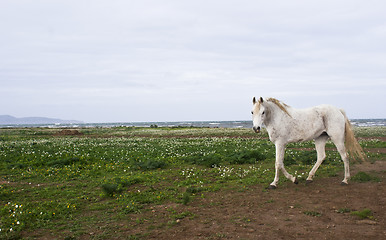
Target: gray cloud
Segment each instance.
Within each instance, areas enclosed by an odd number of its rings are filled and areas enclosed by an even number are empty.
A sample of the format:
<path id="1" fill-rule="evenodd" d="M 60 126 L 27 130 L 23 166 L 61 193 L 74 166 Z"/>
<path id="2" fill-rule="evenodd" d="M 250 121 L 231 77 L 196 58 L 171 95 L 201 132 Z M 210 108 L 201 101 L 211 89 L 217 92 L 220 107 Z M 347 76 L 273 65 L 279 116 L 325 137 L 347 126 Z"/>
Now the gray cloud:
<path id="1" fill-rule="evenodd" d="M 38 115 L 94 121 L 152 121 L 175 120 L 228 120 L 249 118 L 250 99 L 255 95 L 276 97 L 295 107 L 308 107 L 312 104 L 330 103 L 346 109 L 350 117 L 385 117 L 385 112 L 363 100 L 370 95 L 378 101 L 385 102 L 386 54 L 386 18 L 383 11 L 386 7 L 384 1 L 325 1 L 318 3 L 311 1 L 270 2 L 262 1 L 46 1 L 16 1 L 4 0 L 0 8 L 0 29 L 3 35 L 0 39 L 0 113 L 21 116 Z"/>

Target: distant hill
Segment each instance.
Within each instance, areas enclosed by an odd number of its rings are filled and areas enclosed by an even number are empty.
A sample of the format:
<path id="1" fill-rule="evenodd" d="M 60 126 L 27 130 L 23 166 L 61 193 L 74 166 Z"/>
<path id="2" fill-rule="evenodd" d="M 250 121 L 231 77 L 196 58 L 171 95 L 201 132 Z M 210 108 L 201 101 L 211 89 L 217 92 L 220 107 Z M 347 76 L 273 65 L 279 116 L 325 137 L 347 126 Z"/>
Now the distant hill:
<path id="1" fill-rule="evenodd" d="M 15 124 L 58 124 L 56 123 L 62 124 L 79 123 L 83 123 L 82 121 L 74 120 L 65 120 L 52 118 L 38 117 L 30 117 L 18 118 L 8 115 L 0 115 L 0 125 Z"/>

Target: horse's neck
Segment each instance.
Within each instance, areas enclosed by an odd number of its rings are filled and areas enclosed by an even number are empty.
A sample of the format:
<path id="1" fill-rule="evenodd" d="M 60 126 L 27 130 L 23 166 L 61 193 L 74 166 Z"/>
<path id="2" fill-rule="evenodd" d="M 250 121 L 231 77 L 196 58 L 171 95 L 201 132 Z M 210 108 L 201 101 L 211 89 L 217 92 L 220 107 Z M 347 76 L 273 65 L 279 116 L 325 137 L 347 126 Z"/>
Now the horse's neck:
<path id="1" fill-rule="evenodd" d="M 296 110 L 289 107 L 286 109 L 288 112 L 288 114 L 281 109 L 275 104 L 274 103 L 270 103 L 270 114 L 269 121 L 266 125 L 266 126 L 271 125 L 279 125 L 285 127 L 287 127 L 288 124 L 292 124 L 292 114 L 296 114 L 295 111 Z"/>
<path id="2" fill-rule="evenodd" d="M 293 127 L 294 122 L 292 117 L 290 117 L 294 114 L 296 114 L 296 110 L 291 108 L 287 108 L 288 114 L 281 109 L 275 104 L 273 103 L 269 103 L 271 104 L 270 109 L 270 115 L 269 120 L 265 124 L 271 140 L 273 140 L 278 136 L 283 134 L 289 129 Z"/>

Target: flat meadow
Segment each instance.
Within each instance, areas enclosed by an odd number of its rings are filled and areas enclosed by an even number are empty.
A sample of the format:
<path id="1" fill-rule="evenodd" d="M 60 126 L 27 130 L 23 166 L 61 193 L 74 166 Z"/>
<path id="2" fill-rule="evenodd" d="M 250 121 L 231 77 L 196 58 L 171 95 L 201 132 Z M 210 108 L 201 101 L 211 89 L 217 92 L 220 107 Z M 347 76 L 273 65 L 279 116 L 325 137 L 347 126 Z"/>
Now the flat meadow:
<path id="1" fill-rule="evenodd" d="M 264 131 L 260 134 L 256 134 L 250 129 L 208 128 L 195 128 L 187 127 L 163 128 L 115 127 L 113 128 L 84 128 L 72 129 L 32 128 L 0 129 L 0 239 L 146 239 L 156 233 L 174 230 L 185 218 L 194 223 L 196 214 L 184 207 L 208 198 L 213 194 L 226 193 L 230 191 L 245 192 L 258 188 L 260 192 L 269 191 L 264 188 L 273 180 L 274 174 L 275 148 Z M 292 143 L 287 146 L 284 162 L 288 171 L 296 175 L 302 185 L 316 158 L 313 142 Z M 386 160 L 386 127 L 355 127 L 355 133 L 371 162 Z M 343 165 L 334 145 L 328 141 L 326 159 L 316 174 L 315 179 L 335 177 L 343 172 Z M 285 188 L 287 181 L 281 174 L 279 188 Z M 162 216 L 151 215 L 162 207 Z M 221 233 L 215 233 L 211 239 L 221 239 Z"/>

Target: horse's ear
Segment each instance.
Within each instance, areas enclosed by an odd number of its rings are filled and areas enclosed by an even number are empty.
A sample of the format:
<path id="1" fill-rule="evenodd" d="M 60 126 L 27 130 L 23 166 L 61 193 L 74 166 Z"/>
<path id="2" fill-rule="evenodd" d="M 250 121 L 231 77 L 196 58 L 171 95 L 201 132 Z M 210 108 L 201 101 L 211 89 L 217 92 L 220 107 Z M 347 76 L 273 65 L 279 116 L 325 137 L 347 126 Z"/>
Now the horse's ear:
<path id="1" fill-rule="evenodd" d="M 256 98 L 254 96 L 253 98 L 253 104 L 257 103 L 256 102 Z"/>
<path id="2" fill-rule="evenodd" d="M 259 102 L 262 103 L 264 102 L 263 98 L 261 97 L 260 96 Z"/>

